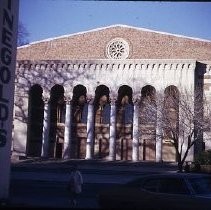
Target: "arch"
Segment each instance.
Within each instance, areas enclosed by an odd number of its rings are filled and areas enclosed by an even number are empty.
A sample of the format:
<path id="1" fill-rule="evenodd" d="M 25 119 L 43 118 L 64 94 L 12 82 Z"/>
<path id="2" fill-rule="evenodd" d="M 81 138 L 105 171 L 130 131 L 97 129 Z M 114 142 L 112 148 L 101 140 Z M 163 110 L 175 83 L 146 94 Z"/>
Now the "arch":
<path id="1" fill-rule="evenodd" d="M 37 84 L 35 84 L 30 88 L 29 93 L 29 106 L 28 110 L 29 116 L 28 126 L 27 133 L 27 144 L 26 149 L 28 157 L 29 156 L 33 156 L 37 157 L 41 156 L 42 140 L 43 121 L 44 113 L 44 104 L 42 98 L 42 96 L 43 90 L 41 86 Z"/>
<path id="2" fill-rule="evenodd" d="M 121 104 L 132 104 L 132 96 L 133 92 L 131 87 L 127 85 L 122 85 L 118 90 L 117 105 L 117 106 L 121 106 Z M 125 98 L 123 97 L 128 96 Z"/>
<path id="3" fill-rule="evenodd" d="M 78 85 L 73 88 L 73 97 L 72 101 L 73 109 L 73 123 L 86 123 L 87 115 L 87 111 L 85 110 L 87 101 L 86 99 L 87 91 L 85 86 L 81 85 Z"/>
<path id="4" fill-rule="evenodd" d="M 124 85 L 120 87 L 118 91 L 117 104 L 117 123 L 126 124 L 131 124 L 133 120 L 133 108 L 132 95 L 133 93 L 132 88 L 126 85 Z"/>
<path id="5" fill-rule="evenodd" d="M 80 84 L 77 84 L 73 89 L 72 111 L 72 120 L 73 124 L 72 129 L 73 141 L 71 147 L 72 145 L 72 151 L 73 151 L 72 155 L 74 158 L 78 158 L 80 159 L 85 158 L 86 150 L 86 140 L 87 134 L 86 127 L 88 110 L 88 106 L 86 98 L 87 98 L 87 91 L 86 87 Z"/>
<path id="6" fill-rule="evenodd" d="M 153 86 L 149 85 L 147 85 L 143 87 L 141 91 L 140 111 L 140 120 L 141 124 L 149 123 L 152 124 L 156 123 L 156 90 Z"/>
<path id="7" fill-rule="evenodd" d="M 164 91 L 164 112 L 163 110 L 164 132 L 163 151 L 163 160 L 169 161 L 176 161 L 176 151 L 174 146 L 172 145 L 171 140 L 173 136 L 171 135 L 178 135 L 179 133 L 179 91 L 177 87 L 173 85 L 169 85 L 171 86 L 166 87 Z M 179 142 L 174 142 L 177 143 Z"/>
<path id="8" fill-rule="evenodd" d="M 110 114 L 110 110 L 109 97 L 110 91 L 108 87 L 104 85 L 98 85 L 95 91 L 94 107 L 95 121 L 95 144 L 94 153 L 96 158 L 104 158 L 108 157 L 109 153 L 109 130 Z"/>
<path id="9" fill-rule="evenodd" d="M 101 123 L 108 124 L 110 119 L 108 114 L 109 114 L 107 109 L 109 109 L 108 105 L 109 101 L 109 94 L 110 92 L 108 87 L 104 85 L 101 85 L 97 87 L 95 91 L 94 107 L 95 113 L 95 123 Z"/>
<path id="10" fill-rule="evenodd" d="M 77 104 L 78 104 L 79 101 L 78 101 L 80 97 L 80 96 L 84 96 L 85 100 L 86 98 L 86 96 L 87 92 L 86 87 L 80 84 L 78 85 L 76 85 L 73 89 L 73 97 L 72 102 L 73 100 L 73 106 Z"/>
<path id="11" fill-rule="evenodd" d="M 173 85 L 169 85 L 171 86 L 166 87 L 164 91 L 165 96 L 167 96 L 167 95 L 172 97 L 177 100 L 179 99 L 180 92 L 179 91 L 177 87 Z"/>
<path id="12" fill-rule="evenodd" d="M 64 90 L 63 86 L 56 84 L 51 88 L 50 95 L 50 124 L 49 139 L 50 147 L 49 156 L 51 157 L 62 158 L 63 145 L 64 141 L 64 133 L 65 113 L 65 109 L 64 94 Z"/>
<path id="13" fill-rule="evenodd" d="M 117 140 L 116 147 L 117 155 L 117 159 L 124 160 L 131 160 L 132 158 L 132 133 L 133 113 L 133 104 L 132 99 L 133 91 L 131 87 L 127 85 L 123 85 L 118 89 L 117 106 Z"/>
<path id="14" fill-rule="evenodd" d="M 142 99 L 147 98 L 151 100 L 155 100 L 156 90 L 153 86 L 149 85 L 144 86 L 141 90 L 141 97 Z"/>
<path id="15" fill-rule="evenodd" d="M 140 158 L 138 159 L 149 160 L 155 160 L 156 150 L 156 128 L 157 116 L 156 95 L 156 90 L 153 86 L 149 85 L 145 85 L 141 90 L 141 97 L 139 113 L 139 127 L 141 135 L 140 142 L 141 147 L 142 145 L 142 149 L 140 146 Z"/>

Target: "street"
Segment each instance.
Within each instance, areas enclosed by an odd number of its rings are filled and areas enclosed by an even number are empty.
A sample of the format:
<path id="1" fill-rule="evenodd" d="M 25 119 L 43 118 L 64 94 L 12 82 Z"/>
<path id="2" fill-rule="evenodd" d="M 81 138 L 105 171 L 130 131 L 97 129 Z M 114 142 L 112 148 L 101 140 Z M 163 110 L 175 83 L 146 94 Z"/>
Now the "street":
<path id="1" fill-rule="evenodd" d="M 45 207 L 64 208 L 68 208 L 70 207 L 68 191 L 66 189 L 66 182 L 52 182 L 32 181 L 12 181 L 11 186 L 11 198 L 12 206 L 19 207 Z M 102 189 L 107 187 L 111 187 L 116 184 L 90 183 L 92 184 L 86 183 L 83 186 L 83 192 L 78 199 L 78 203 L 77 208 L 98 208 L 97 199 L 96 195 L 98 191 Z"/>
<path id="2" fill-rule="evenodd" d="M 58 163 L 50 164 L 37 163 L 35 164 L 25 163 L 20 165 L 16 164 L 12 166 L 11 175 L 9 207 L 35 207 L 42 208 L 40 207 L 61 208 L 71 208 L 69 201 L 69 195 L 66 188 L 70 172 L 70 163 L 66 164 Z M 90 163 L 86 164 L 82 163 L 79 163 L 79 168 L 82 173 L 84 181 L 83 190 L 78 199 L 78 203 L 76 208 L 95 208 L 93 209 L 99 208 L 97 200 L 97 196 L 99 191 L 116 185 L 123 184 L 135 178 L 145 174 L 158 173 L 166 171 L 172 172 L 176 172 L 176 167 L 171 165 L 159 165 L 143 164 L 140 166 L 129 164 L 120 165 L 109 163 L 111 164 L 94 164 Z"/>

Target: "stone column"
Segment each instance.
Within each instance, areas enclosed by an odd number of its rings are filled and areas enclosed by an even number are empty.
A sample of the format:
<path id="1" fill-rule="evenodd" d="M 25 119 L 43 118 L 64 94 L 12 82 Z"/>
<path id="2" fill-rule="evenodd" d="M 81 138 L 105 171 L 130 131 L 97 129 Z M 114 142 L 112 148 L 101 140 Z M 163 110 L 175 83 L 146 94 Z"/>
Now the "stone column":
<path id="1" fill-rule="evenodd" d="M 94 100 L 91 96 L 90 99 L 89 97 L 87 101 L 88 103 L 88 107 L 87 124 L 87 136 L 86 153 L 86 159 L 92 159 L 93 152 L 91 151 L 93 151 L 94 143 L 94 106 L 93 104 Z"/>
<path id="2" fill-rule="evenodd" d="M 116 98 L 111 98 L 111 102 L 110 105 L 111 103 L 110 119 L 110 127 L 109 132 L 110 136 L 109 143 L 109 160 L 113 161 L 114 160 L 116 159 Z"/>
<path id="3" fill-rule="evenodd" d="M 134 161 L 138 161 L 139 153 L 139 108 L 138 99 L 135 98 L 133 101 L 134 105 L 133 120 L 133 134 L 132 151 L 132 160 Z"/>
<path id="4" fill-rule="evenodd" d="M 43 125 L 42 142 L 42 147 L 41 156 L 44 157 L 48 157 L 49 143 L 49 138 L 50 122 L 50 105 L 49 103 L 50 97 L 43 96 L 44 106 L 44 112 Z"/>
<path id="5" fill-rule="evenodd" d="M 72 137 L 71 132 L 72 134 L 71 130 L 72 120 L 72 109 L 71 98 L 69 97 L 65 97 L 66 105 L 65 122 L 64 140 L 64 141 L 63 158 L 66 159 L 70 158 Z"/>
<path id="6" fill-rule="evenodd" d="M 157 100 L 157 114 L 156 131 L 156 162 L 162 162 L 162 149 L 163 137 L 162 132 L 163 134 L 162 127 L 162 114 L 163 100 L 164 102 L 163 97 L 158 99 Z"/>

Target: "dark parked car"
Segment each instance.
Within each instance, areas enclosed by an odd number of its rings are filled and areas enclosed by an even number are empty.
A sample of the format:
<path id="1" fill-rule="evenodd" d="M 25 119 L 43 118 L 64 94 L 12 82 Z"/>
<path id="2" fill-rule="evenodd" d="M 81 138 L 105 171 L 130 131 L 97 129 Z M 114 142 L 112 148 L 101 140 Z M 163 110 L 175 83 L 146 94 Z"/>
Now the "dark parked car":
<path id="1" fill-rule="evenodd" d="M 184 209 L 197 210 L 206 210 L 211 209 L 211 176 L 203 174 L 179 173 L 170 173 L 168 174 L 146 175 L 120 186 L 105 190 L 100 192 L 98 196 L 99 206 L 102 208 L 129 208 L 131 209 L 136 208 L 141 209 L 162 210 L 166 209 L 173 210 L 180 210 Z"/>

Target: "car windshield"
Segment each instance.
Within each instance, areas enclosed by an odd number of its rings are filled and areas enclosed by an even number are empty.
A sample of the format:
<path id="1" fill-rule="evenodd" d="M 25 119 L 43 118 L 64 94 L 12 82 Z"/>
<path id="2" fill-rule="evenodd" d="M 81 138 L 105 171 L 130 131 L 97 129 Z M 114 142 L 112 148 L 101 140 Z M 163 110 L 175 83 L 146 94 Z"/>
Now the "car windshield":
<path id="1" fill-rule="evenodd" d="M 190 178 L 189 180 L 196 194 L 206 195 L 211 194 L 211 177 L 205 177 L 203 178 Z"/>

